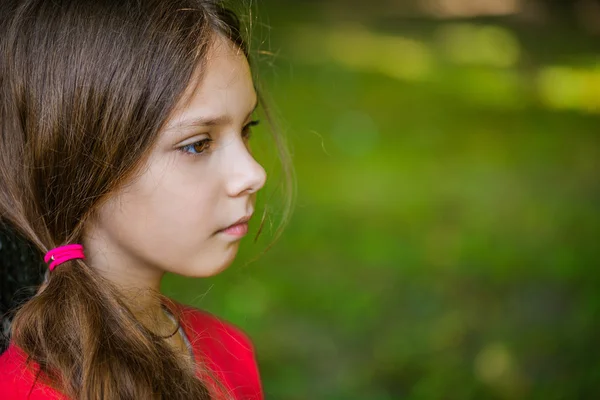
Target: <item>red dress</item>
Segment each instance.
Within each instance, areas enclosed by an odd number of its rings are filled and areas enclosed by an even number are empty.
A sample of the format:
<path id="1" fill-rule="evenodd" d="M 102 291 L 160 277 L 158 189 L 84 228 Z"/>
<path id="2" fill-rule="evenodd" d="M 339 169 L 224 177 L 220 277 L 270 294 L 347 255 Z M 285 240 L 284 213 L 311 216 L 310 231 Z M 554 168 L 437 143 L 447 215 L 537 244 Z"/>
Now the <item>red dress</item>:
<path id="1" fill-rule="evenodd" d="M 238 328 L 210 314 L 188 306 L 173 302 L 173 306 L 180 312 L 182 328 L 191 343 L 195 360 L 200 360 L 208 367 L 219 381 L 236 400 L 263 400 L 263 394 L 258 369 L 252 344 L 246 335 Z M 25 366 L 26 356 L 23 351 L 11 343 L 6 351 L 0 357 L 0 400 L 19 400 L 23 399 L 38 400 L 66 400 L 65 396 L 38 381 L 34 386 L 35 374 Z"/>

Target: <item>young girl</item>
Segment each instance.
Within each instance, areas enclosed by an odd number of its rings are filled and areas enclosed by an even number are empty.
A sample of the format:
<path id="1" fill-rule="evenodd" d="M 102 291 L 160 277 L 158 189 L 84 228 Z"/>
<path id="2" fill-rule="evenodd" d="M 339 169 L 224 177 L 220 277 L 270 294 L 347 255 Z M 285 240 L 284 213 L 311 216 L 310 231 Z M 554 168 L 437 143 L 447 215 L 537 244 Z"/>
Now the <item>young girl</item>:
<path id="1" fill-rule="evenodd" d="M 239 329 L 207 313 L 170 300 L 159 294 L 160 281 L 167 271 L 192 277 L 206 277 L 219 273 L 232 262 L 250 223 L 255 221 L 255 195 L 265 185 L 266 173 L 250 154 L 248 141 L 258 100 L 248 62 L 248 52 L 235 16 L 212 0 L 3 0 L 0 16 L 0 218 L 41 250 L 48 265 L 48 277 L 36 295 L 19 309 L 13 323 L 9 348 L 0 358 L 0 399 L 261 399 L 263 395 L 252 344 Z"/>

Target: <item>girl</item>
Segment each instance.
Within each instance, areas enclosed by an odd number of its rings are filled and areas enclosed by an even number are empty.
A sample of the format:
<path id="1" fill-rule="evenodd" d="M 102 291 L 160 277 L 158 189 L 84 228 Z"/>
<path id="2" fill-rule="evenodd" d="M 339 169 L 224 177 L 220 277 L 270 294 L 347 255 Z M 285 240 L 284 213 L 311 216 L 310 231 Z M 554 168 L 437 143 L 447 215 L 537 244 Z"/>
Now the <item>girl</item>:
<path id="1" fill-rule="evenodd" d="M 19 309 L 13 323 L 9 348 L 0 358 L 0 399 L 261 399 L 263 395 L 251 342 L 239 329 L 207 313 L 172 301 L 159 294 L 160 281 L 166 271 L 193 277 L 216 275 L 232 262 L 255 211 L 255 196 L 265 183 L 265 170 L 251 157 L 248 142 L 258 100 L 248 62 L 248 52 L 235 16 L 212 0 L 3 0 L 0 16 L 0 218 L 41 250 L 48 265 L 48 277 L 36 295 Z"/>

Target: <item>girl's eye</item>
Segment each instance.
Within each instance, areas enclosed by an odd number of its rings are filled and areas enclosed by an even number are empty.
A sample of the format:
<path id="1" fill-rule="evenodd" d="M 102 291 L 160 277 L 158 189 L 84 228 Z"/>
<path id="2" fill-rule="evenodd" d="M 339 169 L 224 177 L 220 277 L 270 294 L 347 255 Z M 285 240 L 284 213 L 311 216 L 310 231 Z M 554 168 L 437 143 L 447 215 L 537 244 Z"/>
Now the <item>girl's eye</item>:
<path id="1" fill-rule="evenodd" d="M 261 122 L 258 120 L 254 120 L 245 125 L 242 131 L 242 136 L 245 140 L 249 140 L 252 134 L 252 130 L 251 128 L 258 125 Z"/>
<path id="2" fill-rule="evenodd" d="M 179 148 L 183 152 L 190 155 L 198 155 L 202 154 L 210 148 L 210 144 L 213 140 L 209 138 L 204 139 Z"/>

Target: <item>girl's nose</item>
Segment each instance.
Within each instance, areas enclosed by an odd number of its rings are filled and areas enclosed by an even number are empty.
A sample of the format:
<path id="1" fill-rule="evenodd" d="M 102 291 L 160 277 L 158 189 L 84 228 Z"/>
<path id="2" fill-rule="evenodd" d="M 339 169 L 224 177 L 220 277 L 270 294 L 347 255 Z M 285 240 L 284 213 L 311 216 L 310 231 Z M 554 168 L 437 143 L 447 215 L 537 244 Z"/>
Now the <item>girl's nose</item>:
<path id="1" fill-rule="evenodd" d="M 266 173 L 264 169 L 254 158 L 244 145 L 243 150 L 235 154 L 231 162 L 232 167 L 227 189 L 229 196 L 236 197 L 242 195 L 255 193 L 263 187 L 266 181 Z"/>

